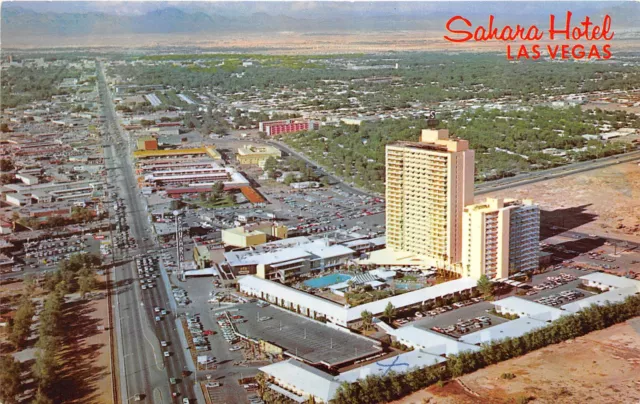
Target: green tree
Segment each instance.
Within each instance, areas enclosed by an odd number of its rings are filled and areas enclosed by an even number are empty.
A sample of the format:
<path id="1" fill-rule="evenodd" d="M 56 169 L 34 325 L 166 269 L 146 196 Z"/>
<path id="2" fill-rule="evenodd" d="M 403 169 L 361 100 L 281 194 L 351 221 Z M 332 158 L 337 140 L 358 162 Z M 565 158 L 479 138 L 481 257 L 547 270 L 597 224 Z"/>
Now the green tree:
<path id="1" fill-rule="evenodd" d="M 52 216 L 48 218 L 47 222 L 50 228 L 51 227 L 58 227 L 63 226 L 67 224 L 67 220 L 64 218 L 60 216 Z"/>
<path id="2" fill-rule="evenodd" d="M 385 308 L 383 313 L 384 317 L 386 317 L 388 322 L 390 323 L 392 322 L 394 317 L 395 317 L 395 308 L 390 301 Z"/>
<path id="3" fill-rule="evenodd" d="M 0 184 L 4 185 L 13 183 L 14 179 L 14 175 L 6 173 L 0 175 Z"/>
<path id="4" fill-rule="evenodd" d="M 267 390 L 268 379 L 267 378 L 266 374 L 262 372 L 258 372 L 258 373 L 255 377 L 256 382 L 258 385 L 258 395 L 262 398 Z"/>
<path id="5" fill-rule="evenodd" d="M 214 202 L 218 201 L 221 197 L 223 193 L 224 189 L 224 185 L 221 181 L 217 181 L 212 185 L 211 198 Z"/>
<path id="6" fill-rule="evenodd" d="M 24 279 L 25 295 L 29 296 L 33 296 L 36 287 L 36 283 L 35 278 L 33 274 L 29 274 L 24 277 Z"/>
<path id="7" fill-rule="evenodd" d="M 40 314 L 40 324 L 39 326 L 40 336 L 60 336 L 62 333 L 61 327 L 62 309 L 64 301 L 64 292 L 61 290 L 62 286 L 65 282 L 60 282 L 52 293 L 51 292 L 43 304 L 43 308 Z"/>
<path id="8" fill-rule="evenodd" d="M 30 297 L 31 296 L 24 295 L 21 300 L 13 320 L 9 336 L 10 341 L 15 347 L 19 348 L 23 347 L 31 332 L 30 330 L 35 312 L 35 307 Z"/>
<path id="9" fill-rule="evenodd" d="M 39 388 L 48 392 L 55 382 L 59 364 L 54 351 L 46 350 L 38 350 L 35 355 L 35 362 L 33 366 L 33 373 L 37 381 Z"/>
<path id="10" fill-rule="evenodd" d="M 482 295 L 486 298 L 492 298 L 493 296 L 493 287 L 494 287 L 493 283 L 489 280 L 487 276 L 483 274 L 478 280 L 477 283 L 477 288 Z"/>
<path id="11" fill-rule="evenodd" d="M 95 289 L 97 284 L 97 281 L 95 277 L 95 273 L 91 268 L 86 268 L 81 270 L 79 274 L 78 281 L 79 291 L 82 297 L 89 293 Z"/>
<path id="12" fill-rule="evenodd" d="M 94 212 L 92 210 L 85 207 L 73 207 L 71 216 L 74 221 L 79 222 L 85 223 L 90 221 L 92 220 L 94 216 Z"/>
<path id="13" fill-rule="evenodd" d="M 362 326 L 364 330 L 368 330 L 372 327 L 373 317 L 372 313 L 366 310 L 365 310 L 361 312 L 361 316 Z"/>
<path id="14" fill-rule="evenodd" d="M 42 389 L 38 389 L 34 398 L 33 404 L 54 404 L 54 401 L 45 394 Z"/>
<path id="15" fill-rule="evenodd" d="M 331 185 L 331 181 L 329 177 L 327 176 L 322 176 L 320 179 L 321 183 L 325 186 L 327 186 Z"/>
<path id="16" fill-rule="evenodd" d="M 0 159 L 0 171 L 3 172 L 12 171 L 15 167 L 12 160 L 10 159 L 2 158 L 4 159 Z"/>
<path id="17" fill-rule="evenodd" d="M 8 404 L 13 404 L 18 402 L 17 397 L 21 389 L 21 368 L 20 363 L 11 356 L 3 355 L 0 358 L 0 402 Z"/>
<path id="18" fill-rule="evenodd" d="M 264 171 L 273 171 L 277 170 L 278 166 L 278 164 L 277 160 L 273 157 L 269 157 L 265 162 L 264 167 Z"/>
<path id="19" fill-rule="evenodd" d="M 295 174 L 290 174 L 285 178 L 283 182 L 285 185 L 289 185 L 297 181 L 296 176 Z"/>

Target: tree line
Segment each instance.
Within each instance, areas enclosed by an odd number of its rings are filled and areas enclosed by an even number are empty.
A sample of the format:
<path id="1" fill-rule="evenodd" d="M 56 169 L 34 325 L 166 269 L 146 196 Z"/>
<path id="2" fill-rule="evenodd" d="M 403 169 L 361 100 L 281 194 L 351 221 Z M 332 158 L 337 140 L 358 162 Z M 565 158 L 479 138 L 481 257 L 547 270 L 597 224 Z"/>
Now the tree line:
<path id="1" fill-rule="evenodd" d="M 63 347 L 64 327 L 63 323 L 65 294 L 77 292 L 83 297 L 98 286 L 94 271 L 102 265 L 99 256 L 84 253 L 72 255 L 69 259 L 60 263 L 57 271 L 46 275 L 42 286 L 48 293 L 39 312 L 38 339 L 36 346 L 35 361 L 31 370 L 37 386 L 33 402 L 39 404 L 52 404 L 59 393 L 56 389 L 56 381 L 60 378 L 61 363 L 58 355 Z M 33 277 L 26 277 L 25 282 L 25 292 L 21 298 L 14 318 L 9 323 L 9 340 L 16 349 L 23 349 L 30 335 L 36 308 L 33 299 L 36 285 Z M 17 398 L 21 391 L 22 380 L 20 363 L 16 361 L 10 356 L 1 356 L 0 361 L 0 401 L 9 404 L 17 402 Z"/>
<path id="2" fill-rule="evenodd" d="M 371 376 L 357 382 L 342 384 L 331 403 L 336 404 L 381 403 L 396 400 L 416 391 L 437 383 L 443 382 L 500 362 L 523 355 L 547 346 L 579 337 L 594 331 L 603 329 L 640 315 L 640 296 L 636 295 L 627 298 L 624 302 L 599 306 L 593 305 L 575 314 L 562 317 L 546 327 L 534 330 L 517 338 L 510 338 L 484 345 L 478 352 L 465 351 L 457 355 L 449 356 L 444 364 L 414 370 L 401 374 L 390 372 L 385 376 Z"/>
<path id="3" fill-rule="evenodd" d="M 510 97 L 528 101 L 536 97 L 618 89 L 628 90 L 640 87 L 640 74 L 630 66 L 593 63 L 550 63 L 545 61 L 510 63 L 503 58 L 488 54 L 474 54 L 454 55 L 438 53 L 416 53 L 394 53 L 398 68 L 387 61 L 388 55 L 366 55 L 305 56 L 300 60 L 279 62 L 261 60 L 255 66 L 243 67 L 237 63 L 239 57 L 232 55 L 222 55 L 205 67 L 187 62 L 202 59 L 202 55 L 182 55 L 183 65 L 177 65 L 169 59 L 156 59 L 157 65 L 141 64 L 113 67 L 113 71 L 123 77 L 131 77 L 139 84 L 163 84 L 183 90 L 210 88 L 230 94 L 252 89 L 269 92 L 285 89 L 310 90 L 324 88 L 336 81 L 348 83 L 348 90 L 357 92 L 361 103 L 367 108 L 395 109 L 405 107 L 412 102 L 429 103 L 476 98 L 490 100 Z M 344 96 L 325 92 L 320 100 L 305 99 L 310 106 L 316 101 L 326 109 L 350 105 Z M 378 66 L 374 70 L 346 68 L 349 63 L 360 66 Z M 372 77 L 395 77 L 393 81 L 364 81 Z M 225 62 L 220 69 L 211 64 Z M 272 59 L 281 57 L 263 56 Z"/>
<path id="4" fill-rule="evenodd" d="M 640 119 L 633 114 L 598 110 L 592 111 L 583 111 L 578 107 L 561 109 L 539 106 L 527 110 L 509 111 L 487 110 L 482 109 L 465 112 L 456 117 L 444 113 L 439 128 L 448 128 L 453 135 L 469 141 L 470 147 L 476 151 L 476 180 L 485 181 L 514 175 L 518 173 L 553 167 L 571 162 L 603 157 L 621 153 L 630 149 L 623 143 L 607 142 L 584 139 L 582 135 L 599 133 L 599 126 L 608 124 L 614 129 L 627 126 L 640 128 Z M 428 128 L 425 119 L 408 118 L 375 122 L 364 122 L 359 126 L 354 125 L 324 126 L 317 130 L 284 135 L 281 140 L 295 149 L 304 153 L 338 176 L 357 185 L 380 193 L 384 193 L 385 163 L 385 145 L 397 141 L 418 141 L 421 129 Z M 543 153 L 548 148 L 555 148 L 568 154 L 563 157 Z"/>

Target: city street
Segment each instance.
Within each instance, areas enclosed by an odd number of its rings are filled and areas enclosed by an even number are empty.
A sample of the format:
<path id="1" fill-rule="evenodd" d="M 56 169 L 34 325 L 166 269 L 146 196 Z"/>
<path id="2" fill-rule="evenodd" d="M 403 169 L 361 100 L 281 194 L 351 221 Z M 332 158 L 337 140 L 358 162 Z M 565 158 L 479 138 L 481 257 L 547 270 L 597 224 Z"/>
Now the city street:
<path id="1" fill-rule="evenodd" d="M 141 290 L 136 281 L 137 273 L 132 260 L 115 270 L 115 314 L 121 370 L 121 386 L 123 402 L 138 394 L 144 394 L 146 400 L 157 403 L 172 402 L 168 378 L 182 379 L 181 372 L 187 369 L 183 349 L 180 349 L 178 332 L 169 317 L 160 321 L 153 327 L 151 326 L 153 307 L 168 307 L 168 299 L 165 288 L 161 285 L 162 279 L 158 277 L 158 287 L 145 291 Z M 124 199 L 131 235 L 137 241 L 139 249 L 129 254 L 146 254 L 154 245 L 144 239 L 151 235 L 146 212 L 136 192 L 135 178 L 127 150 L 116 145 L 123 145 L 123 137 L 104 78 L 104 74 L 100 65 L 99 70 L 100 87 L 107 124 L 109 147 L 105 147 L 105 159 L 111 182 L 117 184 L 119 190 L 118 195 Z M 193 382 L 186 378 L 174 386 L 175 391 L 179 392 L 180 398 L 194 398 Z M 160 340 L 173 341 L 177 350 L 168 358 L 163 358 L 160 347 Z"/>

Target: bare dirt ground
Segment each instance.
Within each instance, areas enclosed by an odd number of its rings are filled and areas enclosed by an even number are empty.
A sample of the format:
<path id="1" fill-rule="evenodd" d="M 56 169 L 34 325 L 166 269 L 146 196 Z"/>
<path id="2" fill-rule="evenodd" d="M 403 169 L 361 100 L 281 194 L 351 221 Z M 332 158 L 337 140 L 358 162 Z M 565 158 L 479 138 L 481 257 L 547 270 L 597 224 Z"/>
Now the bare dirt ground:
<path id="1" fill-rule="evenodd" d="M 552 224 L 568 228 L 575 231 L 612 237 L 636 242 L 640 241 L 640 166 L 635 162 L 615 165 L 604 168 L 506 190 L 499 191 L 485 195 L 491 197 L 532 198 L 545 211 L 542 215 L 543 224 Z"/>
<path id="2" fill-rule="evenodd" d="M 442 387 L 432 386 L 396 402 L 396 404 L 423 403 L 462 404 L 481 403 L 512 403 L 527 397 L 534 403 L 637 403 L 640 399 L 640 317 L 627 322 L 540 350 L 478 371 L 451 382 Z M 507 372 L 515 373 L 516 377 L 510 380 L 501 379 L 501 375 Z"/>
<path id="3" fill-rule="evenodd" d="M 591 110 L 596 108 L 607 111 L 624 111 L 630 113 L 636 113 L 636 114 L 640 113 L 640 106 L 629 106 L 625 104 L 610 102 L 612 103 L 587 103 L 580 108 L 583 110 Z"/>
<path id="4" fill-rule="evenodd" d="M 112 390 L 112 376 L 110 362 L 110 351 L 108 321 L 108 306 L 105 288 L 93 293 L 103 293 L 105 297 L 92 300 L 70 300 L 67 304 L 64 320 L 68 331 L 65 336 L 64 347 L 61 356 L 63 367 L 59 384 L 61 388 L 56 389 L 59 393 L 59 398 L 62 402 L 75 403 L 93 403 L 98 404 L 114 402 Z M 104 277 L 98 277 L 99 282 L 103 285 Z"/>
<path id="5" fill-rule="evenodd" d="M 101 52 L 118 51 L 123 48 L 141 48 L 173 47 L 186 48 L 209 48 L 213 51 L 253 51 L 263 53 L 286 54 L 314 54 L 363 53 L 393 51 L 435 51 L 472 52 L 495 51 L 506 56 L 506 45 L 498 41 L 455 43 L 448 42 L 443 38 L 445 31 L 436 30 L 432 31 L 411 30 L 355 32 L 346 30 L 341 32 L 305 33 L 288 31 L 263 33 L 202 33 L 182 34 L 178 33 L 164 34 L 109 35 L 65 36 L 37 36 L 3 37 L 3 45 L 7 48 L 76 48 L 99 47 Z M 637 49 L 638 40 L 633 38 L 628 40 L 614 42 L 616 51 L 628 49 Z M 512 42 L 512 53 L 516 52 L 519 42 Z M 541 49 L 549 42 L 541 41 Z"/>

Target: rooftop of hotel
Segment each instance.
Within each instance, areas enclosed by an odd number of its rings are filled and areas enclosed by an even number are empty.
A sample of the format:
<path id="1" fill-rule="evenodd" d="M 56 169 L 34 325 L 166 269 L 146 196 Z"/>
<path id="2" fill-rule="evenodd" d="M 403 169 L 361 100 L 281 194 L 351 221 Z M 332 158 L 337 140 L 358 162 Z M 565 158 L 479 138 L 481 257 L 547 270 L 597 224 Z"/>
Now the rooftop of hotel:
<path id="1" fill-rule="evenodd" d="M 467 140 L 451 137 L 450 137 L 448 129 L 440 129 L 436 130 L 428 129 L 423 129 L 421 133 L 420 142 L 400 141 L 392 143 L 391 146 L 400 146 L 426 150 L 450 152 L 454 152 L 469 151 L 469 144 Z"/>
<path id="2" fill-rule="evenodd" d="M 272 146 L 263 146 L 247 145 L 238 148 L 238 154 L 242 155 L 263 154 L 274 154 L 281 155 L 280 150 Z"/>

